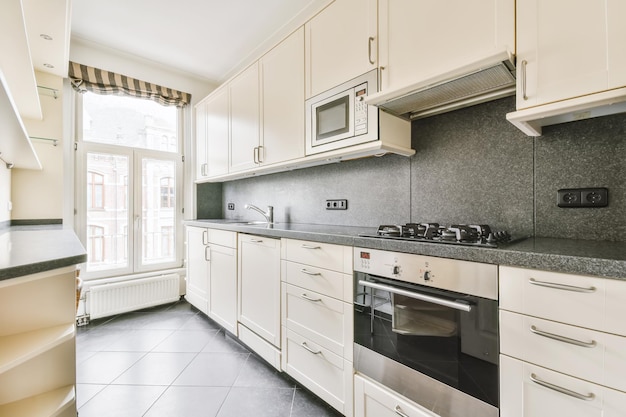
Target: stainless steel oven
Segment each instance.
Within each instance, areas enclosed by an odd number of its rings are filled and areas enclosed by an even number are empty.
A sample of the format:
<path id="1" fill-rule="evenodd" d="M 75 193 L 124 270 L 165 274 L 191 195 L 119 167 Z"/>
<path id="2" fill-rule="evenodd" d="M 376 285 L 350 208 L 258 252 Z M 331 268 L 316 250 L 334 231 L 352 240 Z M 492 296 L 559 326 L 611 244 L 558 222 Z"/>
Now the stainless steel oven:
<path id="1" fill-rule="evenodd" d="M 498 278 L 496 265 L 361 248 L 354 248 L 355 287 L 354 302 L 354 361 L 356 370 L 405 396 L 442 417 L 495 417 L 499 415 L 498 376 Z"/>

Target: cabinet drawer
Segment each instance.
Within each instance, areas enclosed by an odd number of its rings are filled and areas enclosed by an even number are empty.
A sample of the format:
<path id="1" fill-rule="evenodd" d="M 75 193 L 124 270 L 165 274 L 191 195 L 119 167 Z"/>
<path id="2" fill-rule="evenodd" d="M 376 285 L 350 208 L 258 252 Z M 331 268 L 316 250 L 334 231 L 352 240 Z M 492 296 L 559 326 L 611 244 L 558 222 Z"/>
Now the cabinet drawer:
<path id="1" fill-rule="evenodd" d="M 505 311 L 500 311 L 500 345 L 501 353 L 557 371 L 613 388 L 626 391 L 626 380 L 623 376 L 626 372 L 626 338 L 609 334 Z"/>
<path id="2" fill-rule="evenodd" d="M 556 416 L 579 417 L 623 417 L 626 406 L 626 394 L 621 392 L 600 386 L 587 381 L 575 378 L 505 356 L 501 354 L 500 359 L 501 388 L 500 409 L 500 417 L 533 417 Z M 581 398 L 573 396 L 578 394 Z"/>
<path id="3" fill-rule="evenodd" d="M 317 267 L 352 274 L 352 252 L 351 248 L 339 245 L 288 239 L 282 239 L 282 259 Z"/>
<path id="4" fill-rule="evenodd" d="M 283 345 L 283 368 L 287 373 L 329 404 L 346 415 L 351 415 L 352 393 L 352 364 L 348 361 L 293 331 L 285 328 L 286 339 Z"/>
<path id="5" fill-rule="evenodd" d="M 435 414 L 389 389 L 375 382 L 369 380 L 359 375 L 354 375 L 355 417 L 396 417 L 400 416 L 415 417 L 434 417 Z"/>
<path id="6" fill-rule="evenodd" d="M 352 355 L 353 312 L 350 304 L 302 288 L 287 284 L 283 284 L 283 325 L 289 329 L 295 331 L 336 354 L 351 359 Z"/>
<path id="7" fill-rule="evenodd" d="M 626 320 L 622 319 L 626 314 L 626 282 L 618 280 L 526 269 L 509 267 L 500 267 L 500 309 L 517 312 L 569 324 L 626 336 Z"/>
<path id="8" fill-rule="evenodd" d="M 335 298 L 348 302 L 352 302 L 352 288 L 353 276 L 330 270 L 316 267 L 282 260 L 282 281 Z"/>
<path id="9" fill-rule="evenodd" d="M 213 244 L 224 246 L 232 248 L 237 248 L 237 233 L 229 231 L 214 229 L 208 229 L 208 243 Z"/>

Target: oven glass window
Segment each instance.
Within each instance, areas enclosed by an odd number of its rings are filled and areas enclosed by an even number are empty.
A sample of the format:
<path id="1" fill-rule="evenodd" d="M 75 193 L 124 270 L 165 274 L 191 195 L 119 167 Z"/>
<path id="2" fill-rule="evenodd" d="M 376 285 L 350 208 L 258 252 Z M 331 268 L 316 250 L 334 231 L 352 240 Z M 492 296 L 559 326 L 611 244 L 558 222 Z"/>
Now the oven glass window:
<path id="1" fill-rule="evenodd" d="M 330 102 L 316 108 L 316 116 L 317 130 L 316 139 L 321 140 L 340 134 L 348 132 L 350 130 L 349 123 L 349 96 L 345 95 L 336 100 Z"/>
<path id="2" fill-rule="evenodd" d="M 385 356 L 492 405 L 498 407 L 498 309 L 496 301 L 412 284 L 408 287 L 403 282 L 399 288 L 435 298 L 472 305 L 469 312 L 389 292 L 357 285 L 355 295 L 354 342 Z M 389 286 L 397 285 L 398 281 L 357 273 L 360 279 Z"/>

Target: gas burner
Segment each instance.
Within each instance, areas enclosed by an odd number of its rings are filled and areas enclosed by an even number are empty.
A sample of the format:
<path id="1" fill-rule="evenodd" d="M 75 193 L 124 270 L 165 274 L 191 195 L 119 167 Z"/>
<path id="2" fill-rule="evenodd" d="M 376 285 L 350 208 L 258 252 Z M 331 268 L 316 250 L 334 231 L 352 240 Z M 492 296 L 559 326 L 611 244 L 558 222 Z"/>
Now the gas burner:
<path id="1" fill-rule="evenodd" d="M 379 226 L 376 235 L 360 235 L 366 237 L 372 237 L 403 240 L 411 240 L 429 242 L 488 247 L 496 247 L 500 244 L 510 242 L 512 237 L 508 231 L 492 231 L 491 227 L 487 225 L 453 224 L 449 226 L 440 226 L 439 223 L 408 223 L 403 225 L 383 225 Z"/>

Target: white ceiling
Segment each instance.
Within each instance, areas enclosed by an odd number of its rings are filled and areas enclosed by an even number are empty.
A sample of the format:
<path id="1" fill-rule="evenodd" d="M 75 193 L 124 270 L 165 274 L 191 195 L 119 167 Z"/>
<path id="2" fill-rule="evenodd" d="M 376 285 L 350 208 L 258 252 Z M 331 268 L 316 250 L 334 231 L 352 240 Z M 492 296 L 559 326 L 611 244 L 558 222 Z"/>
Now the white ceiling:
<path id="1" fill-rule="evenodd" d="M 212 82 L 222 82 L 243 65 L 249 62 L 304 22 L 306 18 L 326 4 L 330 0 L 105 0 L 72 0 L 71 38 L 82 39 L 156 62 L 170 68 L 189 73 Z"/>

